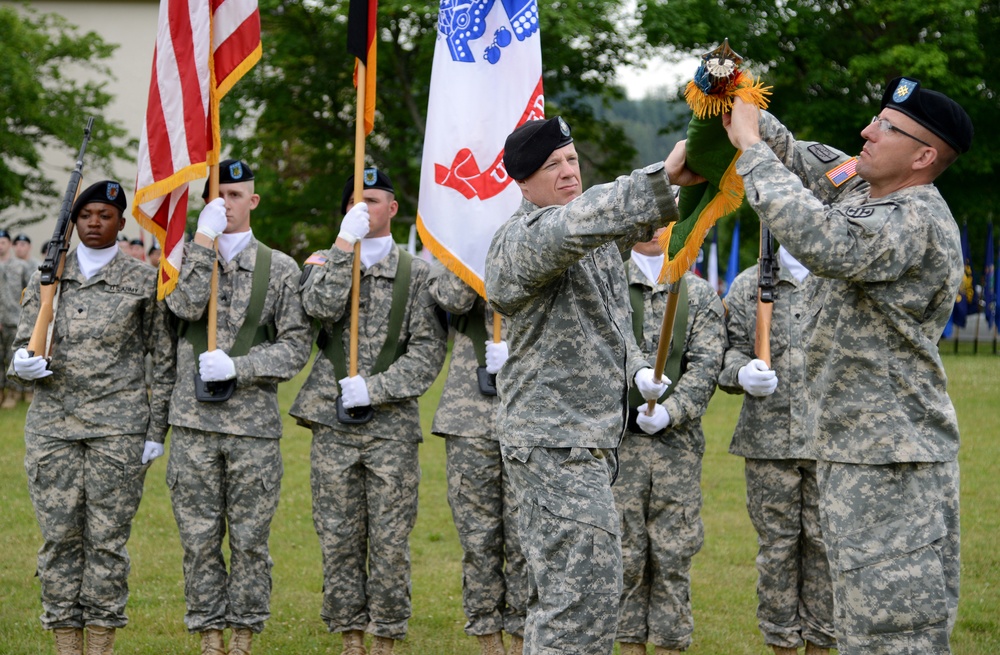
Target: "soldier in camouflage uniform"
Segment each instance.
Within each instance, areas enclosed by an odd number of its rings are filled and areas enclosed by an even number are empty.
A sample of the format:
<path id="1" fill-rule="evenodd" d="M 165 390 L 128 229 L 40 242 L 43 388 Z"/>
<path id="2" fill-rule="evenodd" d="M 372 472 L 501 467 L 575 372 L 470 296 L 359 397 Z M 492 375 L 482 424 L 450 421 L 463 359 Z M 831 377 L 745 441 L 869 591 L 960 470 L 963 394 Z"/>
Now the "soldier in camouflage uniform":
<path id="1" fill-rule="evenodd" d="M 201 633 L 204 655 L 224 654 L 223 629 L 232 628 L 229 654 L 249 654 L 253 635 L 261 632 L 270 615 L 271 567 L 268 544 L 271 521 L 278 504 L 283 467 L 279 442 L 282 430 L 277 393 L 277 383 L 290 379 L 302 369 L 311 353 L 312 329 L 298 296 L 299 266 L 286 254 L 272 250 L 265 296 L 257 325 L 267 336 L 244 354 L 229 355 L 250 306 L 260 245 L 250 230 L 250 212 L 259 202 L 250 168 L 244 162 L 229 160 L 220 163 L 220 197 L 207 204 L 198 220 L 198 231 L 186 250 L 177 286 L 166 298 L 168 308 L 188 325 L 177 347 L 178 380 L 171 399 L 170 412 L 173 439 L 167 467 L 167 482 L 184 552 L 183 565 L 187 611 L 184 620 L 189 631 Z M 218 321 L 216 350 L 195 352 L 193 330 L 206 319 L 213 263 L 218 265 Z M 196 399 L 194 378 L 196 370 L 204 381 L 236 380 L 232 397 L 223 402 L 202 402 Z M 223 557 L 222 541 L 228 529 L 231 555 L 229 572 Z M 217 237 L 218 254 L 212 247 Z"/>
<path id="2" fill-rule="evenodd" d="M 808 321 L 806 384 L 809 406 L 806 423 L 816 451 L 822 530 L 831 563 L 835 601 L 835 627 L 839 651 L 846 655 L 947 654 L 958 605 L 959 549 L 958 427 L 937 345 L 963 274 L 959 230 L 933 180 L 971 146 L 973 127 L 963 108 L 942 94 L 922 89 L 916 79 L 896 78 L 887 85 L 880 114 L 860 133 L 867 141 L 856 160 L 823 145 L 799 142 L 773 117 L 739 101 L 724 121 L 733 144 L 744 152 L 737 163 L 750 203 L 781 243 L 817 276 L 825 278 Z"/>
<path id="3" fill-rule="evenodd" d="M 11 363 L 14 350 L 12 346 L 18 325 L 22 292 L 26 287 L 34 269 L 25 261 L 16 257 L 12 250 L 12 243 L 9 232 L 0 228 L 0 350 L 2 350 L 2 367 L 0 367 L 0 393 L 2 397 L 0 409 L 13 409 L 22 398 L 26 387 L 16 379 L 7 376 L 6 372 Z"/>
<path id="4" fill-rule="evenodd" d="M 54 632 L 58 655 L 80 655 L 86 627 L 87 655 L 111 654 L 116 629 L 126 625 L 129 561 L 126 545 L 142 494 L 145 475 L 151 461 L 163 454 L 169 397 L 174 380 L 174 331 L 169 327 L 166 307 L 157 297 L 156 271 L 118 251 L 114 237 L 124 226 L 125 194 L 118 182 L 102 180 L 82 192 L 70 212 L 81 244 L 66 256 L 52 334 L 52 360 L 48 368 L 42 353 L 33 355 L 26 350 L 40 308 L 40 273 L 34 273 L 27 287 L 14 344 L 17 349 L 11 373 L 26 382 L 36 381 L 36 392 L 27 414 L 25 429 L 25 463 L 29 491 L 43 537 L 37 567 L 43 607 L 42 625 Z M 144 354 L 154 357 L 151 394 L 144 383 Z"/>
<path id="5" fill-rule="evenodd" d="M 449 271 L 441 270 L 431 281 L 430 292 L 437 305 L 452 315 L 452 323 L 467 328 L 455 330 L 448 375 L 432 426 L 432 433 L 446 438 L 448 498 L 463 550 L 463 606 L 467 621 L 464 631 L 479 638 L 482 655 L 503 655 L 502 631 L 511 635 L 510 654 L 521 655 L 528 591 L 526 565 L 517 533 L 517 508 L 508 477 L 504 471 L 495 418 L 499 397 L 481 393 L 477 372 L 480 365 L 472 337 L 486 340 L 484 356 L 487 373 L 497 374 L 508 356 L 508 346 L 505 340 L 495 344 L 491 339 L 494 313 L 475 290 Z"/>
<path id="6" fill-rule="evenodd" d="M 307 314 L 321 322 L 323 351 L 317 355 L 311 371 L 289 413 L 312 430 L 311 471 L 314 522 L 323 554 L 324 583 L 321 615 L 331 633 L 342 633 L 344 655 L 364 655 L 364 631 L 373 634 L 372 655 L 389 655 L 396 641 L 405 637 L 411 612 L 409 536 L 416 519 L 420 470 L 417 450 L 422 439 L 417 398 L 435 381 L 446 355 L 446 332 L 428 292 L 429 264 L 406 254 L 391 240 L 390 223 L 398 208 L 389 176 L 375 169 L 365 169 L 363 202 L 354 203 L 354 176 L 345 184 L 342 211 L 346 214 L 333 247 L 313 254 L 307 261 L 300 292 Z M 360 241 L 361 268 L 357 376 L 348 373 L 350 300 L 354 242 Z M 374 416 L 366 423 L 342 423 L 338 418 L 338 396 L 345 410 L 371 406 Z M 388 357 L 379 357 L 389 339 L 396 339 Z M 395 311 L 400 320 L 398 332 L 389 327 Z M 375 370 L 384 361 L 386 369 Z"/>
<path id="7" fill-rule="evenodd" d="M 530 655 L 604 655 L 612 652 L 622 584 L 620 526 L 610 486 L 617 472 L 616 451 L 625 429 L 626 395 L 633 379 L 645 398 L 657 399 L 666 389 L 665 380 L 656 380 L 634 339 L 621 253 L 652 236 L 655 230 L 678 217 L 670 184 L 696 178 L 669 179 L 682 171 L 679 147 L 667 160 L 582 192 L 578 158 L 567 123 L 559 117 L 546 121 L 528 121 L 506 139 L 504 161 L 507 172 L 517 182 L 524 198 L 518 211 L 496 232 L 487 256 L 486 293 L 493 307 L 508 319 L 509 358 L 497 378 L 500 403 L 496 422 L 503 458 L 519 508 L 518 528 L 532 586 L 525 628 L 525 650 Z"/>
<path id="8" fill-rule="evenodd" d="M 700 483 L 705 440 L 700 421 L 716 388 L 716 375 L 721 366 L 726 343 L 722 300 L 707 281 L 686 272 L 681 282 L 687 302 L 686 323 L 675 326 L 684 336 L 683 343 L 673 343 L 679 374 L 670 374 L 673 383 L 651 417 L 646 416 L 646 404 L 636 393 L 630 395 L 630 426 L 619 448 L 620 475 L 612 490 L 622 523 L 623 585 L 617 632 L 621 655 L 646 655 L 646 642 L 653 642 L 656 655 L 674 655 L 690 647 L 694 625 L 690 597 L 690 570 L 692 557 L 702 548 L 704 537 Z M 635 245 L 626 267 L 633 303 L 642 303 L 635 315 L 643 318 L 636 337 L 643 354 L 652 361 L 656 357 L 669 286 L 657 282 L 664 258 L 657 239 Z M 668 359 L 667 373 L 672 373 Z"/>
<path id="9" fill-rule="evenodd" d="M 805 426 L 806 404 L 800 401 L 805 394 L 806 337 L 802 326 L 813 305 L 820 282 L 782 247 L 777 250 L 780 262 L 770 335 L 771 368 L 754 356 L 757 297 L 757 265 L 744 270 L 735 279 L 726 298 L 728 345 L 718 385 L 728 393 L 746 393 L 729 452 L 745 459 L 748 514 L 758 534 L 757 570 L 758 624 L 765 641 L 779 655 L 792 655 L 805 643 L 807 655 L 821 655 L 835 645 L 833 625 L 833 598 L 828 559 L 820 528 L 815 455 Z"/>

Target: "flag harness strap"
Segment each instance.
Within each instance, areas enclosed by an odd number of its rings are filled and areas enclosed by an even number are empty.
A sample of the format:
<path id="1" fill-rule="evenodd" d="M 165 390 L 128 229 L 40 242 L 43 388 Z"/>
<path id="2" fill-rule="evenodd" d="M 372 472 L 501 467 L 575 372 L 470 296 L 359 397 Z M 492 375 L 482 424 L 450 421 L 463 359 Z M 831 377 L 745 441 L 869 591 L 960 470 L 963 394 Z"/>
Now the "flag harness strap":
<path id="1" fill-rule="evenodd" d="M 485 311 L 485 302 L 481 297 L 477 297 L 472 308 L 468 313 L 461 315 L 450 314 L 448 323 L 458 332 L 463 334 L 472 341 L 478 365 L 482 367 L 486 367 L 486 342 L 489 338 L 484 321 Z"/>
<path id="2" fill-rule="evenodd" d="M 678 283 L 678 305 L 671 340 L 669 354 L 664 369 L 664 374 L 671 380 L 671 384 L 662 398 L 670 397 L 681 374 L 682 355 L 686 344 L 686 330 L 688 315 L 688 293 L 686 281 L 682 276 Z M 643 339 L 644 309 L 644 303 L 643 284 L 630 284 L 629 287 L 633 329 L 637 342 L 641 343 Z M 634 412 L 635 407 L 646 402 L 634 386 L 629 391 L 629 407 L 630 413 Z M 626 261 L 625 264 L 627 276 L 632 261 Z"/>

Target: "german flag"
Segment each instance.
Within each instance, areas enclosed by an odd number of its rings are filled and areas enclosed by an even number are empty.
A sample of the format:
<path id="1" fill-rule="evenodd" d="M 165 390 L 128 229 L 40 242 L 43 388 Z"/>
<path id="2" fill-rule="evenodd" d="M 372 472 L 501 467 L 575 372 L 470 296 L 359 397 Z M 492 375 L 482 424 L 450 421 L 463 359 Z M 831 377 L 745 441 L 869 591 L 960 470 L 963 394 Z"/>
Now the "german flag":
<path id="1" fill-rule="evenodd" d="M 358 86 L 358 63 L 365 65 L 365 98 L 364 119 L 365 136 L 372 131 L 374 123 L 376 81 L 376 30 L 377 0 L 350 0 L 348 15 L 348 32 L 347 43 L 348 53 L 356 58 L 354 77 L 354 86 Z"/>

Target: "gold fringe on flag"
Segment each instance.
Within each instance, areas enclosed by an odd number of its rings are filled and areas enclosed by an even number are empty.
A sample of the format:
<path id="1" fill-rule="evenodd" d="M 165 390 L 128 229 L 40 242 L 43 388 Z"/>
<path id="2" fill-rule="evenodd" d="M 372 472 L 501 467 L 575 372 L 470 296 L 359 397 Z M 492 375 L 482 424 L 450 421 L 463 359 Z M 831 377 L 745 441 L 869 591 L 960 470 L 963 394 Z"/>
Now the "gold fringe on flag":
<path id="1" fill-rule="evenodd" d="M 764 85 L 751 74 L 747 72 L 737 73 L 722 94 L 705 94 L 693 80 L 689 81 L 684 92 L 685 100 L 698 119 L 710 118 L 731 111 L 734 103 L 734 98 L 739 97 L 749 104 L 753 104 L 762 109 L 766 109 L 769 103 L 767 96 L 771 95 L 772 87 Z"/>

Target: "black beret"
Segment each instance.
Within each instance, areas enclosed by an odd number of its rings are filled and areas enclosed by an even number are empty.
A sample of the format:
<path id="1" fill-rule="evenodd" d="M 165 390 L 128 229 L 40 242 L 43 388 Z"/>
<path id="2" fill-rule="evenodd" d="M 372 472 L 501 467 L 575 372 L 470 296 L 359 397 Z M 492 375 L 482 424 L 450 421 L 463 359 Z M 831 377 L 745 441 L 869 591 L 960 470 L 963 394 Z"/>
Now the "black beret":
<path id="1" fill-rule="evenodd" d="M 0 228 L 0 238 L 4 238 L 11 239 L 10 234 L 6 229 Z"/>
<path id="2" fill-rule="evenodd" d="M 395 191 L 389 176 L 377 168 L 366 168 L 363 172 L 363 189 L 379 189 L 394 193 Z M 351 175 L 345 183 L 342 195 L 341 213 L 346 214 L 347 210 L 347 206 L 353 195 L 354 191 L 354 175 Z"/>
<path id="3" fill-rule="evenodd" d="M 129 241 L 130 245 L 133 245 L 144 246 L 144 243 L 141 238 L 134 238 Z"/>
<path id="4" fill-rule="evenodd" d="M 973 135 L 973 125 L 967 113 L 958 103 L 939 92 L 921 88 L 920 80 L 898 77 L 889 82 L 882 99 L 881 108 L 889 107 L 905 114 L 939 137 L 959 153 L 965 153 L 970 149 Z"/>
<path id="5" fill-rule="evenodd" d="M 505 168 L 510 177 L 516 180 L 525 180 L 542 166 L 552 152 L 573 142 L 569 125 L 562 117 L 558 116 L 548 120 L 529 121 L 516 128 L 506 139 L 503 158 Z"/>
<path id="6" fill-rule="evenodd" d="M 14 243 L 21 242 L 25 242 L 30 244 L 31 242 L 30 238 L 24 233 L 19 233 L 14 237 L 13 241 Z"/>
<path id="7" fill-rule="evenodd" d="M 72 221 L 75 221 L 82 207 L 90 203 L 103 203 L 117 207 L 124 214 L 127 204 L 124 190 L 117 181 L 105 180 L 92 185 L 79 194 L 73 206 L 70 217 Z"/>
<path id="8" fill-rule="evenodd" d="M 219 162 L 219 185 L 250 181 L 254 179 L 254 175 L 253 171 L 243 160 L 230 159 Z M 202 195 L 203 200 L 207 200 L 209 191 L 209 180 L 206 180 Z"/>

